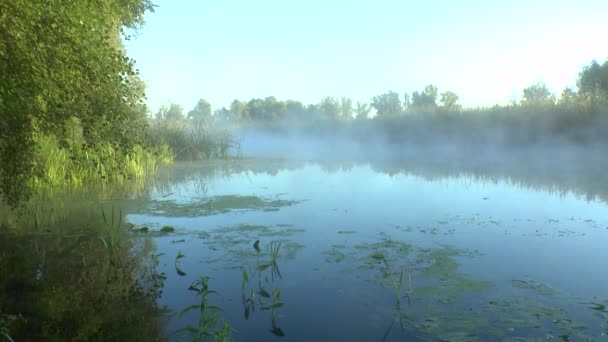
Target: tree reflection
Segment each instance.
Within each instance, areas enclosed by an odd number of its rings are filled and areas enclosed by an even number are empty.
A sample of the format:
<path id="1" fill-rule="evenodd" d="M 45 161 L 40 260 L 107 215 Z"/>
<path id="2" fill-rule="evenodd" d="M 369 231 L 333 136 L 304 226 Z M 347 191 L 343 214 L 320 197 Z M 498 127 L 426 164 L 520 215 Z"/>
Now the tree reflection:
<path id="1" fill-rule="evenodd" d="M 61 236 L 46 234 L 28 235 L 0 235 L 0 267 L 2 274 L 0 281 L 0 315 L 22 315 L 24 320 L 12 320 L 6 329 L 15 341 L 68 341 L 72 340 L 165 341 L 164 326 L 167 321 L 166 311 L 156 305 L 156 300 L 161 294 L 164 277 L 156 272 L 155 258 L 149 258 L 152 247 L 151 242 L 143 240 L 137 243 L 123 239 L 109 247 L 98 235 L 85 235 Z"/>

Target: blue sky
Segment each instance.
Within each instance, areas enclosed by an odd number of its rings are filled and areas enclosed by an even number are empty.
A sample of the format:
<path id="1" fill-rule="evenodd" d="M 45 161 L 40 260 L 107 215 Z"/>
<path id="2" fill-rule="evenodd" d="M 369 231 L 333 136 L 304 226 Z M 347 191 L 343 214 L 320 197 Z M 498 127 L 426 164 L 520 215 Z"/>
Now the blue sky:
<path id="1" fill-rule="evenodd" d="M 160 104 L 176 102 L 189 111 L 200 97 L 208 100 L 215 109 L 230 105 L 233 99 L 245 100 L 275 96 L 282 100 L 293 99 L 316 104 L 323 96 L 349 97 L 356 101 L 369 102 L 373 96 L 391 90 L 399 93 L 420 91 L 429 83 L 437 85 L 440 92 L 450 90 L 458 94 L 464 106 L 482 106 L 507 103 L 515 97 L 519 98 L 523 88 L 542 80 L 557 94 L 566 86 L 574 86 L 578 73 L 594 59 L 601 62 L 608 58 L 608 19 L 608 1 L 544 1 L 431 1 L 377 0 L 373 1 L 319 0 L 297 1 L 274 0 L 244 1 L 156 0 L 157 12 L 147 14 L 146 23 L 135 40 L 126 43 L 129 56 L 136 59 L 147 85 L 148 105 L 155 112 Z"/>

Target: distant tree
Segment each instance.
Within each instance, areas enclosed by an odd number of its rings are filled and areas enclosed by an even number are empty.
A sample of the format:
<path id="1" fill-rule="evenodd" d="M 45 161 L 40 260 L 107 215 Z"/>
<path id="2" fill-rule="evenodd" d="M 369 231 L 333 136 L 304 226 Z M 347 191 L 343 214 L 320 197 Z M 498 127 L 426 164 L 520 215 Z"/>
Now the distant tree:
<path id="1" fill-rule="evenodd" d="M 264 117 L 267 122 L 277 121 L 282 119 L 286 116 L 287 110 L 286 103 L 277 99 L 273 96 L 264 98 Z"/>
<path id="2" fill-rule="evenodd" d="M 333 97 L 327 96 L 320 101 L 319 105 L 319 109 L 324 117 L 330 119 L 337 120 L 340 116 L 341 112 L 341 108 L 339 100 Z"/>
<path id="3" fill-rule="evenodd" d="M 448 112 L 457 112 L 461 110 L 461 107 L 459 103 L 458 105 L 459 98 L 456 94 L 450 91 L 446 91 L 441 94 L 441 99 L 440 101 L 441 105 L 440 109 L 443 111 Z"/>
<path id="4" fill-rule="evenodd" d="M 523 90 L 523 97 L 521 103 L 522 106 L 527 107 L 544 107 L 551 106 L 555 104 L 555 97 L 546 86 L 543 82 L 539 82 L 536 84 L 528 87 Z"/>
<path id="5" fill-rule="evenodd" d="M 608 98 L 608 60 L 601 65 L 595 60 L 588 66 L 586 66 L 580 74 L 577 83 L 579 94 L 587 98 L 597 99 L 601 98 L 606 99 Z"/>
<path id="6" fill-rule="evenodd" d="M 287 100 L 285 104 L 286 108 L 286 117 L 299 120 L 304 119 L 306 114 L 306 107 L 300 101 L 288 100 Z"/>
<path id="7" fill-rule="evenodd" d="M 365 103 L 357 102 L 356 105 L 355 112 L 355 116 L 357 120 L 368 119 L 371 111 L 371 107 L 369 104 Z"/>
<path id="8" fill-rule="evenodd" d="M 232 117 L 231 119 L 232 114 L 230 110 L 225 107 L 220 108 L 222 109 L 218 109 L 214 111 L 213 118 L 220 122 L 227 122 L 231 121 Z"/>
<path id="9" fill-rule="evenodd" d="M 181 121 L 185 119 L 183 112 L 183 108 L 180 104 L 171 103 L 164 117 L 165 120 L 172 121 Z"/>
<path id="10" fill-rule="evenodd" d="M 158 110 L 155 114 L 155 119 L 160 121 L 165 119 L 168 111 L 170 109 L 165 105 L 161 105 Z"/>
<path id="11" fill-rule="evenodd" d="M 242 102 L 238 100 L 235 100 L 231 103 L 230 108 L 231 116 L 234 121 L 241 122 L 246 122 L 250 121 L 251 117 L 249 111 L 248 105 L 246 102 Z"/>
<path id="12" fill-rule="evenodd" d="M 577 100 L 577 93 L 572 89 L 568 87 L 566 87 L 562 92 L 558 102 L 559 105 L 566 106 L 571 106 L 575 104 Z"/>
<path id="13" fill-rule="evenodd" d="M 346 97 L 342 97 L 340 102 L 341 110 L 341 118 L 345 120 L 349 120 L 353 119 L 353 106 L 352 101 L 351 99 Z"/>
<path id="14" fill-rule="evenodd" d="M 373 97 L 371 105 L 376 111 L 378 116 L 380 117 L 392 115 L 398 115 L 402 113 L 402 105 L 399 96 L 396 92 L 388 91 L 390 92 L 379 95 Z"/>
<path id="15" fill-rule="evenodd" d="M 411 106 L 413 110 L 423 112 L 432 112 L 436 111 L 437 107 L 438 88 L 431 84 L 432 85 L 427 85 L 422 93 L 416 92 L 412 93 L 412 102 Z"/>
<path id="16" fill-rule="evenodd" d="M 247 103 L 247 107 L 249 115 L 252 121 L 259 122 L 260 122 L 264 121 L 266 115 L 265 114 L 265 105 L 264 100 L 256 98 L 253 99 L 252 99 Z"/>
<path id="17" fill-rule="evenodd" d="M 410 96 L 407 92 L 405 93 L 404 94 L 404 100 L 402 105 L 404 113 L 409 111 L 411 103 L 410 102 Z"/>
<path id="18" fill-rule="evenodd" d="M 207 101 L 201 98 L 197 103 L 195 107 L 190 111 L 189 111 L 187 115 L 188 119 L 199 122 L 206 122 L 212 119 L 212 111 L 211 104 Z"/>

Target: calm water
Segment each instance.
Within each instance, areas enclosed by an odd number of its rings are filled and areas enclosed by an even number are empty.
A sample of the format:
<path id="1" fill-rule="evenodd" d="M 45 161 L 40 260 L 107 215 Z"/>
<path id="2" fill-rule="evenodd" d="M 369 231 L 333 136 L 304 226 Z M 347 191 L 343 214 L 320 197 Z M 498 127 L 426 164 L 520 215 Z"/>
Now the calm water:
<path id="1" fill-rule="evenodd" d="M 231 336 L 238 341 L 477 341 L 604 340 L 608 331 L 608 247 L 608 210 L 600 181 L 554 181 L 549 177 L 512 177 L 480 171 L 467 172 L 399 165 L 293 163 L 278 161 L 245 161 L 207 164 L 177 164 L 164 170 L 156 185 L 142 195 L 82 204 L 87 207 L 103 207 L 104 225 L 119 228 L 98 235 L 49 231 L 25 237 L 5 236 L 0 254 L 4 291 L 0 307 L 5 314 L 20 312 L 40 329 L 40 336 L 68 336 L 68 331 L 79 331 L 82 339 L 190 340 L 205 328 L 212 333 L 228 324 Z M 31 333 L 14 333 L 26 339 L 37 339 Z M 159 233 L 163 226 L 174 227 L 174 232 Z M 203 295 L 202 276 L 207 290 L 220 292 Z M 102 216 L 97 208 L 91 216 Z M 97 331 L 114 331 L 100 335 Z"/>

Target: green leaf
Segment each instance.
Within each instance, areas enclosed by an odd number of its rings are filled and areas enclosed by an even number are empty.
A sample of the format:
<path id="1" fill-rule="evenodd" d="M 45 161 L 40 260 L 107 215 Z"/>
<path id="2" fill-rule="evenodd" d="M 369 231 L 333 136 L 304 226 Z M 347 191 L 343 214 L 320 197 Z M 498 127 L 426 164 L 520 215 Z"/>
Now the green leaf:
<path id="1" fill-rule="evenodd" d="M 186 313 L 190 311 L 196 309 L 198 309 L 202 306 L 198 305 L 192 305 L 185 308 L 178 314 L 178 318 L 180 318 Z"/>

